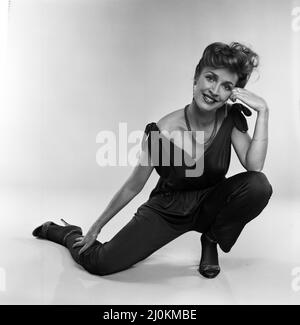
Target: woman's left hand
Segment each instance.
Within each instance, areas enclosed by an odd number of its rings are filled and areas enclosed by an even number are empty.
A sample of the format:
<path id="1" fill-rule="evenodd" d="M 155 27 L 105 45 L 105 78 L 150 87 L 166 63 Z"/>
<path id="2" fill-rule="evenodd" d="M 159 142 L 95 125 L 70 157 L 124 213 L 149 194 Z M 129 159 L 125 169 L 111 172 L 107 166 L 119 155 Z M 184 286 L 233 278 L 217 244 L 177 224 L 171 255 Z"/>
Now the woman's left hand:
<path id="1" fill-rule="evenodd" d="M 265 100 L 262 98 L 244 88 L 239 88 L 237 87 L 232 90 L 232 95 L 231 93 L 230 99 L 234 102 L 238 99 L 242 102 L 247 105 L 258 113 L 264 111 L 268 110 L 268 106 Z"/>

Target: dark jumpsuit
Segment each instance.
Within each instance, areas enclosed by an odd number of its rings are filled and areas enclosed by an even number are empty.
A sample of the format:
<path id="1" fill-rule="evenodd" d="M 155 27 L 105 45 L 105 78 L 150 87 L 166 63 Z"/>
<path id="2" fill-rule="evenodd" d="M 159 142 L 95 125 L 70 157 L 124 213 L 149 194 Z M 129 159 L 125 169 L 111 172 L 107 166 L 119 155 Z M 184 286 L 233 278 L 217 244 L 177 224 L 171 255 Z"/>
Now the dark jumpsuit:
<path id="1" fill-rule="evenodd" d="M 174 166 L 171 159 L 171 166 L 156 165 L 155 168 L 160 177 L 148 200 L 138 208 L 134 216 L 110 241 L 103 243 L 97 241 L 81 255 L 77 254 L 80 248 L 71 248 L 79 234 L 72 234 L 66 239 L 66 244 L 76 262 L 83 266 L 90 273 L 101 275 L 111 274 L 128 268 L 147 257 L 177 237 L 189 231 L 196 231 L 202 233 L 209 231 L 213 235 L 224 252 L 229 252 L 246 224 L 260 214 L 267 204 L 272 194 L 272 187 L 264 173 L 253 171 L 242 172 L 227 178 L 225 176 L 229 168 L 231 153 L 231 133 L 234 126 L 244 133 L 248 130 L 246 119 L 240 111 L 238 104 L 232 104 L 216 135 L 204 154 L 204 170 L 202 175 L 198 177 L 186 177 L 185 170 L 194 168 L 191 165 Z M 151 131 L 160 131 L 155 122 L 146 125 L 145 135 L 149 135 L 146 140 L 143 140 L 142 146 L 148 145 L 149 153 L 153 147 L 150 135 Z M 174 149 L 174 145 L 171 140 L 171 158 Z"/>

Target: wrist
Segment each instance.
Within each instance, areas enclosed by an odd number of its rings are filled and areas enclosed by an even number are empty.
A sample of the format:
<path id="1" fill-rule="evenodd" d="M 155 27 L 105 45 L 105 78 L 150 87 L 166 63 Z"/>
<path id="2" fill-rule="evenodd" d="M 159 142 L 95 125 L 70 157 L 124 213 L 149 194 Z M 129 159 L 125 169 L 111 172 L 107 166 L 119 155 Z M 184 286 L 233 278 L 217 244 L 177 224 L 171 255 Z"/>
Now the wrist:
<path id="1" fill-rule="evenodd" d="M 92 226 L 91 228 L 92 230 L 98 232 L 99 234 L 103 226 L 101 222 L 97 220 Z"/>

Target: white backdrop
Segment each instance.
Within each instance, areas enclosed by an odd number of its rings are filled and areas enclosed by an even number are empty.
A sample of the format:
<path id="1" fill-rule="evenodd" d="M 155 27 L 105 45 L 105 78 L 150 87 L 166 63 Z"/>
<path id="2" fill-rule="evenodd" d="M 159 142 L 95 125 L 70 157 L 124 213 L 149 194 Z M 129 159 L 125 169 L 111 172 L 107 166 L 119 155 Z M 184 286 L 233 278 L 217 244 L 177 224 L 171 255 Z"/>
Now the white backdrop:
<path id="1" fill-rule="evenodd" d="M 96 161 L 96 153 L 100 146 L 96 141 L 97 134 L 103 130 L 118 131 L 119 122 L 128 122 L 128 131 L 143 130 L 148 122 L 157 120 L 170 111 L 180 108 L 191 100 L 193 72 L 203 51 L 208 44 L 215 41 L 240 41 L 251 46 L 261 56 L 261 66 L 247 87 L 266 99 L 270 107 L 269 148 L 264 170 L 274 187 L 274 195 L 298 195 L 300 183 L 299 170 L 299 94 L 295 84 L 297 63 L 294 49 L 300 35 L 292 12 L 296 2 L 276 0 L 253 1 L 217 0 L 213 1 L 179 0 L 150 1 L 136 0 L 111 0 L 91 1 L 70 0 L 48 1 L 26 0 L 12 2 L 8 23 L 7 70 L 5 101 L 1 106 L 1 165 L 0 172 L 1 186 L 28 186 L 118 189 L 131 172 L 131 167 L 100 167 Z M 233 153 L 230 174 L 244 170 Z M 255 114 L 247 120 L 252 133 L 254 128 Z M 155 174 L 150 181 L 154 184 L 157 178 Z"/>
<path id="2" fill-rule="evenodd" d="M 215 41 L 227 42 L 238 41 L 250 46 L 260 55 L 260 67 L 246 87 L 266 99 L 270 107 L 269 148 L 263 172 L 267 175 L 274 191 L 268 211 L 281 216 L 260 219 L 250 226 L 247 239 L 235 248 L 235 254 L 244 256 L 243 249 L 248 248 L 247 255 L 257 256 L 259 249 L 255 242 L 261 240 L 268 253 L 275 258 L 287 258 L 289 267 L 280 269 L 283 288 L 290 294 L 291 269 L 299 266 L 300 228 L 298 199 L 300 191 L 300 142 L 300 0 L 207 0 L 12 0 L 7 12 L 7 1 L 1 0 L 0 15 L 0 179 L 1 233 L 20 256 L 20 247 L 26 247 L 26 253 L 17 259 L 27 278 L 22 287 L 31 289 L 35 272 L 30 258 L 37 248 L 31 237 L 32 228 L 51 217 L 57 221 L 60 216 L 79 224 L 86 230 L 104 209 L 106 205 L 130 174 L 132 166 L 100 167 L 95 159 L 101 144 L 96 142 L 97 135 L 104 129 L 118 133 L 119 122 L 127 123 L 128 131 L 143 130 L 147 123 L 158 120 L 167 113 L 180 108 L 191 101 L 194 70 L 206 46 Z M 101 240 L 108 239 L 131 218 L 139 204 L 145 201 L 158 179 L 155 170 L 140 196 L 105 227 Z M 19 273 L 9 258 L 12 254 L 1 254 L 3 274 L 7 274 L 7 288 L 15 288 L 18 293 Z M 228 176 L 244 171 L 232 148 L 232 161 Z M 277 242 L 286 253 L 279 256 L 274 250 L 274 240 L 282 230 L 285 239 Z M 272 298 L 274 285 L 272 281 L 266 283 L 269 291 L 262 285 L 253 286 L 258 293 L 267 292 Z M 50 277 L 59 278 L 57 270 L 44 267 L 42 272 Z M 249 134 L 253 134 L 256 113 L 248 118 Z M 52 294 L 49 286 L 43 293 L 46 298 Z M 28 238 L 28 242 L 15 239 L 17 229 L 19 238 Z M 196 255 L 197 246 L 188 253 Z M 35 275 L 39 280 L 42 276 L 40 271 Z M 40 256 L 34 256 L 35 260 L 41 261 Z M 298 286 L 300 291 L 300 266 Z M 237 284 L 243 286 L 244 278 Z M 57 266 L 49 260 L 52 268 Z"/>

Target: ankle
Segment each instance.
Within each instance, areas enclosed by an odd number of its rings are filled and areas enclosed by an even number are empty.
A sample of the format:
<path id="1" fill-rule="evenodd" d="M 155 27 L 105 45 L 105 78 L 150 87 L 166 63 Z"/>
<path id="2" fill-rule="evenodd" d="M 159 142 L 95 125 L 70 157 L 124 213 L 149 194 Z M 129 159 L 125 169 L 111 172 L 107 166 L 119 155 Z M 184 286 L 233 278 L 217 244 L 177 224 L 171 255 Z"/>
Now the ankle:
<path id="1" fill-rule="evenodd" d="M 78 237 L 81 236 L 82 236 L 82 232 L 78 227 L 78 229 L 76 228 L 71 230 L 64 236 L 62 243 L 65 246 L 67 246 L 67 241 L 70 236 L 70 235 L 74 234 L 72 235 L 76 234 Z"/>
<path id="2" fill-rule="evenodd" d="M 217 241 L 215 237 L 211 232 L 212 231 L 209 231 L 205 233 L 204 232 L 202 236 L 211 243 L 213 243 L 217 244 Z"/>

